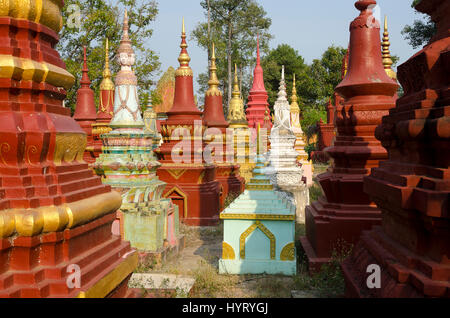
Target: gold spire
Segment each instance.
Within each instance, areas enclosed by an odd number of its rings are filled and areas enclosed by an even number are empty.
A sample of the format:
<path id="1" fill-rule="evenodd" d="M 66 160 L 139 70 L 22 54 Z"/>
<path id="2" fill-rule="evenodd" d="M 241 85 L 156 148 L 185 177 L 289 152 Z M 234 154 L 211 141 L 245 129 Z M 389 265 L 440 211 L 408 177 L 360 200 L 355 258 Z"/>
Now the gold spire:
<path id="1" fill-rule="evenodd" d="M 111 73 L 109 65 L 109 45 L 108 38 L 106 39 L 105 52 L 105 64 L 103 72 L 103 78 L 100 84 L 100 90 L 109 90 L 114 91 L 114 84 L 111 79 Z"/>
<path id="2" fill-rule="evenodd" d="M 389 77 L 394 80 L 397 80 L 397 76 L 395 72 L 393 71 L 391 67 L 393 63 L 390 53 L 390 48 L 389 50 L 390 44 L 389 38 L 388 27 L 387 16 L 385 16 L 384 25 L 384 29 L 382 45 L 382 50 L 383 64 L 386 72 Z"/>
<path id="3" fill-rule="evenodd" d="M 218 87 L 220 83 L 217 77 L 217 72 L 216 74 L 217 69 L 216 64 L 215 50 L 215 46 L 213 42 L 212 47 L 212 52 L 210 70 L 210 78 L 208 82 L 209 88 L 206 93 L 206 96 L 222 96 L 222 92 L 220 91 Z"/>
<path id="4" fill-rule="evenodd" d="M 193 76 L 193 72 L 189 65 L 189 63 L 191 59 L 189 55 L 188 56 L 187 48 L 188 46 L 186 40 L 186 35 L 184 17 L 182 19 L 182 33 L 181 38 L 182 40 L 180 45 L 181 51 L 178 60 L 180 64 L 180 67 L 176 70 L 175 75 L 176 77 L 183 76 Z"/>
<path id="5" fill-rule="evenodd" d="M 233 87 L 232 98 L 229 104 L 229 110 L 228 119 L 231 128 L 248 127 L 248 123 L 245 116 L 244 109 L 244 104 L 242 99 L 241 99 L 239 87 L 237 70 L 237 66 L 235 63 L 235 73 Z"/>
<path id="6" fill-rule="evenodd" d="M 295 72 L 293 75 L 293 84 L 291 100 L 290 111 L 292 113 L 299 113 L 300 111 L 300 109 L 298 103 L 298 98 L 296 88 Z"/>

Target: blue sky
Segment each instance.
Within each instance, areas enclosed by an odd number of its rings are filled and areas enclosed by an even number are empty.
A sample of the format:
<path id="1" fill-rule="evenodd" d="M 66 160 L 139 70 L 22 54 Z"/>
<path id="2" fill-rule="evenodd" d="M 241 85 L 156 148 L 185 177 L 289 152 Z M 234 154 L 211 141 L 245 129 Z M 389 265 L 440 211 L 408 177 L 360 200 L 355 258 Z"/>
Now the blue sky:
<path id="1" fill-rule="evenodd" d="M 270 43 L 270 48 L 275 48 L 280 44 L 288 44 L 297 50 L 305 59 L 307 63 L 321 56 L 328 46 L 332 44 L 347 47 L 349 39 L 349 24 L 357 16 L 359 11 L 354 7 L 355 0 L 257 0 L 265 9 L 272 22 L 270 31 L 274 36 Z M 190 34 L 197 24 L 206 20 L 203 9 L 200 5 L 200 0 L 157 0 L 159 4 L 159 13 L 153 26 L 154 33 L 148 46 L 159 54 L 161 63 L 161 70 L 165 71 L 169 66 L 178 67 L 178 60 L 182 17 L 184 16 L 188 35 L 188 51 L 191 57 L 191 65 L 196 79 L 199 73 L 204 71 L 207 65 L 207 54 L 190 39 Z M 400 63 L 404 62 L 415 52 L 401 35 L 401 31 L 406 24 L 411 24 L 415 18 L 421 17 L 411 7 L 412 0 L 378 0 L 380 16 L 384 20 L 384 14 L 388 16 L 391 45 L 391 53 L 400 56 Z"/>

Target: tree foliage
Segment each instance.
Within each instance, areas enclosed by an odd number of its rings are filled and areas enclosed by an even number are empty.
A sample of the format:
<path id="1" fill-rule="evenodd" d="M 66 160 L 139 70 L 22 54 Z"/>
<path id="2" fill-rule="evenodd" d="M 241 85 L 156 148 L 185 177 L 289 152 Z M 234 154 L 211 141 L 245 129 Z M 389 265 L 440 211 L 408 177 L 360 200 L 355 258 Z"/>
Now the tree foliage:
<path id="1" fill-rule="evenodd" d="M 221 87 L 224 92 L 224 103 L 227 105 L 231 95 L 231 87 L 233 79 L 234 67 L 235 62 L 242 73 L 243 81 L 242 90 L 245 97 L 251 84 L 251 72 L 254 66 L 255 61 L 256 43 L 256 34 L 259 33 L 261 49 L 264 53 L 268 51 L 268 42 L 272 37 L 268 31 L 272 22 L 270 18 L 266 17 L 266 10 L 254 0 L 209 0 L 211 16 L 211 36 L 208 35 L 208 22 L 199 23 L 190 37 L 197 42 L 199 46 L 207 50 L 212 46 L 211 40 L 215 45 L 219 80 L 221 80 Z M 200 87 L 197 94 L 202 98 L 207 88 L 207 83 L 209 76 L 208 70 L 200 74 L 197 79 Z M 208 13 L 208 1 L 204 0 L 200 4 L 205 10 L 205 17 Z"/>
<path id="2" fill-rule="evenodd" d="M 436 33 L 436 26 L 429 16 L 424 19 L 415 19 L 412 25 L 406 25 L 401 33 L 407 41 L 408 40 L 409 44 L 415 49 L 419 48 L 427 44 Z"/>
<path id="3" fill-rule="evenodd" d="M 141 106 L 145 106 L 148 100 L 150 87 L 154 84 L 152 78 L 155 73 L 159 68 L 160 64 L 158 56 L 145 45 L 151 37 L 153 32 L 151 25 L 158 13 L 157 3 L 152 0 L 118 0 L 113 2 L 108 0 L 66 0 L 63 15 L 64 26 L 61 35 L 61 39 L 58 45 L 58 50 L 66 64 L 67 70 L 76 77 L 76 83 L 68 92 L 66 100 L 66 107 L 70 107 L 73 112 L 76 104 L 76 93 L 80 85 L 83 56 L 83 45 L 87 46 L 87 57 L 91 87 L 94 90 L 97 102 L 99 94 L 99 86 L 102 79 L 102 73 L 104 66 L 106 37 L 109 41 L 109 47 L 110 67 L 113 75 L 120 69 L 119 65 L 114 59 L 121 39 L 124 8 L 128 9 L 130 32 L 130 38 L 136 54 L 136 63 L 134 67 L 138 80 L 138 88 Z M 81 18 L 80 28 L 70 26 L 67 22 L 73 19 L 74 10 L 67 10 L 70 5 L 76 5 L 80 8 Z"/>

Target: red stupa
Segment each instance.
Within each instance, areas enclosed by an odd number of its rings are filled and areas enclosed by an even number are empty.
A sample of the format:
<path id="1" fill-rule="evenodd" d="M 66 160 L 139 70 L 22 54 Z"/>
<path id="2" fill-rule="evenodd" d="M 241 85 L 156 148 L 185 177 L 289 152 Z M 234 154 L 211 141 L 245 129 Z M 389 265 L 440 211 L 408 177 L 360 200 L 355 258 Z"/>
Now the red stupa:
<path id="1" fill-rule="evenodd" d="M 55 49 L 62 24 L 61 10 L 64 1 L 53 1 L 54 6 L 41 15 L 36 1 L 31 0 L 26 16 L 19 2 L 0 2 L 0 53 L 3 57 L 0 61 L 0 273 L 0 297 L 85 297 L 126 296 L 128 280 L 138 261 L 137 253 L 125 242 L 111 233 L 111 225 L 122 202 L 121 196 L 102 183 L 100 178 L 94 175 L 82 158 L 86 144 L 86 133 L 70 115 L 70 110 L 62 105 L 66 92 L 74 83 L 74 77 L 66 71 L 64 63 Z M 92 120 L 91 107 L 79 106 L 77 114 L 80 120 Z M 88 95 L 80 94 L 79 104 L 90 103 Z M 82 81 L 85 89 L 89 81 L 84 77 Z"/>
<path id="2" fill-rule="evenodd" d="M 436 24 L 437 32 L 429 44 L 403 64 L 398 67 L 398 76 L 405 93 L 377 128 L 376 135 L 388 151 L 390 159 L 380 162 L 380 167 L 372 169 L 372 174 L 364 179 L 364 189 L 382 211 L 382 225 L 363 233 L 359 242 L 354 248 L 352 255 L 343 263 L 343 270 L 346 283 L 346 296 L 351 297 L 437 297 L 450 298 L 450 83 L 449 79 L 450 69 L 450 5 L 448 0 L 422 0 L 414 7 L 420 12 L 428 14 Z M 379 273 L 379 285 L 369 289 L 367 282 L 377 283 L 375 279 L 369 279 L 369 275 Z M 378 265 L 378 272 L 373 268 Z"/>
<path id="3" fill-rule="evenodd" d="M 219 197 L 220 185 L 216 178 L 216 165 L 204 162 L 203 151 L 205 145 L 203 141 L 203 134 L 206 128 L 205 124 L 202 118 L 202 112 L 197 109 L 194 99 L 193 88 L 193 72 L 189 65 L 190 58 L 187 51 L 186 35 L 183 18 L 181 49 L 179 59 L 180 65 L 175 74 L 175 88 L 174 103 L 171 109 L 167 113 L 167 120 L 161 122 L 161 131 L 163 143 L 157 151 L 162 166 L 157 171 L 158 178 L 168 184 L 165 189 L 164 196 L 172 199 L 172 202 L 178 205 L 180 218 L 185 224 L 198 226 L 218 224 L 219 219 Z"/>
<path id="4" fill-rule="evenodd" d="M 77 99 L 75 111 L 73 118 L 78 122 L 82 129 L 86 132 L 87 138 L 87 143 L 85 152 L 83 158 L 86 162 L 91 163 L 95 162 L 95 157 L 93 154 L 93 148 L 94 142 L 92 134 L 92 124 L 95 123 L 97 117 L 95 104 L 94 91 L 90 87 L 91 82 L 88 75 L 88 71 L 86 53 L 86 48 L 84 45 L 83 50 L 83 54 L 84 58 L 83 61 L 82 76 L 80 82 L 80 87 L 77 92 Z"/>
<path id="5" fill-rule="evenodd" d="M 374 136 L 376 127 L 381 123 L 381 119 L 394 105 L 393 96 L 399 86 L 386 74 L 382 62 L 381 53 L 380 26 L 368 7 L 377 3 L 373 0 L 356 1 L 355 7 L 362 12 L 350 25 L 350 52 L 348 74 L 335 90 L 345 99 L 342 105 L 337 105 L 336 117 L 337 135 L 333 146 L 325 149 L 329 156 L 334 159 L 333 164 L 326 173 L 319 175 L 318 179 L 325 195 L 306 208 L 306 236 L 300 239 L 306 253 L 311 271 L 319 270 L 320 265 L 330 260 L 333 250 L 339 253 L 343 244 L 356 244 L 361 232 L 381 223 L 381 212 L 363 191 L 363 178 L 369 174 L 373 168 L 378 166 L 379 161 L 387 158 L 387 152 Z"/>
<path id="6" fill-rule="evenodd" d="M 270 114 L 268 99 L 268 95 L 264 85 L 263 70 L 260 63 L 259 34 L 257 40 L 257 54 L 256 65 L 254 71 L 254 75 L 253 84 L 251 89 L 249 93 L 247 106 L 246 113 L 246 118 L 248 122 L 248 127 L 257 129 L 257 124 L 259 123 L 261 127 L 267 126 L 271 129 L 273 125 L 271 121 L 265 121 L 266 115 L 266 110 Z M 270 134 L 270 129 L 267 133 Z"/>
<path id="7" fill-rule="evenodd" d="M 233 163 L 234 159 L 233 144 L 229 145 L 229 153 L 227 153 L 227 129 L 229 125 L 225 118 L 223 111 L 223 96 L 219 88 L 220 83 L 217 77 L 217 72 L 214 43 L 213 42 L 210 70 L 210 79 L 208 82 L 209 88 L 205 95 L 205 103 L 203 117 L 204 123 L 208 128 L 208 132 L 205 137 L 207 141 L 209 151 L 204 150 L 204 156 L 212 159 L 207 161 L 212 162 L 217 166 L 216 171 L 217 180 L 221 183 L 220 200 L 220 207 L 222 212 L 226 198 L 230 195 L 236 198 L 243 190 L 245 181 L 239 174 L 239 165 Z M 233 141 L 232 136 L 229 136 L 230 144 Z"/>

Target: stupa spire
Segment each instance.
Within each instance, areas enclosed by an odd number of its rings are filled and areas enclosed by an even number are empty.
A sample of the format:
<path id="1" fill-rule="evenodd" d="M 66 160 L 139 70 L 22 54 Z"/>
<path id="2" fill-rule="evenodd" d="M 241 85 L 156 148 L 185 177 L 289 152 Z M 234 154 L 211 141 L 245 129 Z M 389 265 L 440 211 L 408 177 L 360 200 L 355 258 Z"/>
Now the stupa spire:
<path id="1" fill-rule="evenodd" d="M 228 120 L 232 128 L 236 128 L 238 126 L 243 126 L 247 128 L 248 124 L 245 118 L 243 101 L 240 94 L 238 78 L 237 70 L 237 66 L 235 63 L 235 72 L 233 85 L 232 98 L 229 105 L 229 109 Z"/>
<path id="2" fill-rule="evenodd" d="M 215 55 L 215 46 L 213 42 L 212 47 L 212 52 L 210 68 L 210 78 L 208 82 L 209 89 L 207 90 L 206 95 L 207 96 L 222 96 L 222 92 L 220 91 L 218 87 L 220 83 L 217 76 L 216 58 Z"/>
<path id="3" fill-rule="evenodd" d="M 191 59 L 187 51 L 187 47 L 188 47 L 186 40 L 185 22 L 183 16 L 182 21 L 182 27 L 181 42 L 180 46 L 181 50 L 178 60 L 180 64 L 180 66 L 176 71 L 175 76 L 193 76 L 193 72 L 189 65 L 189 63 Z"/>
<path id="4" fill-rule="evenodd" d="M 113 91 L 114 89 L 114 84 L 111 79 L 112 75 L 111 74 L 109 62 L 109 42 L 107 37 L 105 47 L 105 64 L 103 72 L 103 78 L 100 84 L 100 90 L 109 90 Z"/>
<path id="5" fill-rule="evenodd" d="M 395 72 L 393 71 L 391 67 L 392 67 L 393 63 L 390 52 L 390 44 L 388 28 L 388 23 L 387 16 L 385 16 L 384 25 L 384 29 L 382 45 L 382 50 L 383 64 L 386 71 L 386 72 L 391 79 L 396 80 L 397 80 L 397 76 Z"/>
<path id="6" fill-rule="evenodd" d="M 77 92 L 77 96 L 76 107 L 74 115 L 74 119 L 78 121 L 94 121 L 96 118 L 96 110 L 95 106 L 94 93 L 90 86 L 91 82 L 88 75 L 87 57 L 86 50 L 86 46 L 83 46 L 83 59 L 82 76 L 80 80 L 80 87 Z M 88 123 L 86 127 L 87 131 L 90 135 L 91 131 L 90 123 Z"/>
<path id="7" fill-rule="evenodd" d="M 291 100 L 291 113 L 299 113 L 300 109 L 298 103 L 298 98 L 296 88 L 296 83 L 295 72 L 293 75 L 293 84 Z"/>
<path id="8" fill-rule="evenodd" d="M 252 87 L 250 91 L 251 92 L 266 92 L 264 84 L 263 75 L 263 70 L 260 63 L 260 50 L 259 33 L 257 36 L 257 48 L 256 65 L 254 71 L 254 78 Z"/>
<path id="9" fill-rule="evenodd" d="M 82 76 L 80 82 L 82 88 L 89 88 L 91 82 L 88 75 L 88 70 L 86 52 L 86 46 L 83 46 L 83 61 Z"/>
<path id="10" fill-rule="evenodd" d="M 213 42 L 212 47 L 212 54 L 210 64 L 210 78 L 208 82 L 209 87 L 205 95 L 205 102 L 204 106 L 203 119 L 207 126 L 210 127 L 226 128 L 228 125 L 223 112 L 223 104 L 222 93 L 219 88 L 220 83 L 217 76 L 217 72 L 215 52 L 215 47 Z"/>

